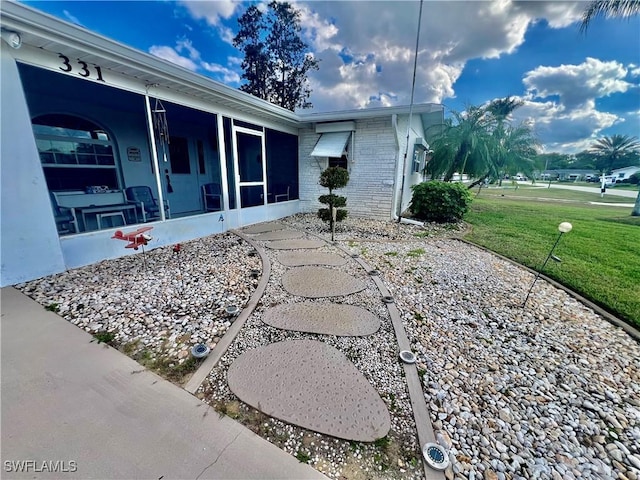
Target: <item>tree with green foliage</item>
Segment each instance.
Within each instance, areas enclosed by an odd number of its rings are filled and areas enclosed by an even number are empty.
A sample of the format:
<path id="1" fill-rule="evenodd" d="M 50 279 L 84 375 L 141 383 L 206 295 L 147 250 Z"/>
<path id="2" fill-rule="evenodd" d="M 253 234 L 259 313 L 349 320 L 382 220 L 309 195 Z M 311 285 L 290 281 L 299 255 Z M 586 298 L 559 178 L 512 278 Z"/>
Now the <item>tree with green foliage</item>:
<path id="1" fill-rule="evenodd" d="M 462 113 L 452 111 L 452 118 L 447 119 L 443 128 L 431 141 L 433 153 L 426 171 L 433 178 L 443 177 L 444 181 L 451 181 L 455 172 L 466 173 L 475 179 L 468 188 L 482 183 L 486 178 L 501 179 L 505 173 L 515 173 L 519 172 L 530 174 L 533 170 L 533 161 L 537 153 L 538 142 L 533 136 L 530 126 L 526 124 L 515 126 L 508 123 L 508 116 L 517 108 L 522 105 L 522 101 L 507 97 L 503 99 L 497 99 L 483 107 L 470 106 Z"/>
<path id="2" fill-rule="evenodd" d="M 631 165 L 637 160 L 640 147 L 640 143 L 636 137 L 632 137 L 625 135 L 615 134 L 611 136 L 606 136 L 598 140 L 590 147 L 589 151 L 597 156 L 596 167 L 606 173 L 610 173 L 613 168 L 620 168 Z"/>
<path id="3" fill-rule="evenodd" d="M 535 157 L 534 161 L 537 167 L 541 170 L 552 170 L 565 169 L 570 168 L 571 162 L 571 155 L 554 152 L 550 152 L 548 153 L 543 153 L 539 154 Z"/>
<path id="4" fill-rule="evenodd" d="M 571 165 L 572 168 L 581 169 L 597 169 L 596 164 L 598 157 L 592 152 L 588 150 L 584 150 L 575 154 L 574 159 Z"/>
<path id="5" fill-rule="evenodd" d="M 490 136 L 492 117 L 481 107 L 469 106 L 465 112 L 451 111 L 452 118 L 447 119 L 441 133 L 435 137 L 431 146 L 433 151 L 432 160 L 426 165 L 433 179 L 442 176 L 446 182 L 451 181 L 455 172 L 473 174 L 477 174 L 479 170 L 483 170 L 490 160 L 490 146 L 491 140 Z"/>
<path id="6" fill-rule="evenodd" d="M 640 0 L 597 0 L 591 1 L 583 13 L 580 29 L 581 33 L 586 33 L 588 27 L 593 19 L 599 17 L 604 16 L 608 18 L 613 17 L 627 18 L 636 15 L 640 14 Z"/>
<path id="7" fill-rule="evenodd" d="M 636 15 L 640 14 L 640 0 L 595 0 L 590 3 L 584 12 L 580 28 L 581 32 L 586 33 L 588 27 L 591 21 L 598 16 L 615 17 L 627 18 Z M 631 216 L 640 216 L 640 192 L 639 190 Z M 636 152 L 637 155 L 637 147 Z"/>
<path id="8" fill-rule="evenodd" d="M 320 208 L 318 211 L 318 217 L 324 221 L 329 222 L 333 242 L 334 221 L 332 213 L 334 208 L 336 208 L 336 221 L 342 221 L 347 215 L 347 210 L 344 209 L 347 201 L 346 197 L 340 196 L 333 193 L 334 190 L 342 188 L 346 186 L 349 180 L 349 174 L 346 169 L 339 167 L 329 167 L 321 173 L 319 182 L 321 186 L 329 189 L 329 195 L 320 195 L 319 199 L 320 203 L 327 205 L 327 208 Z"/>
<path id="9" fill-rule="evenodd" d="M 615 167 L 629 166 L 625 164 L 633 159 L 637 161 L 640 148 L 640 141 L 635 137 L 630 137 L 626 135 L 617 135 L 606 136 L 598 140 L 591 146 L 590 150 L 600 157 L 600 161 L 597 165 L 601 166 L 602 170 L 608 173 Z M 639 190 L 631 215 L 634 216 L 640 216 L 640 192 Z"/>
<path id="10" fill-rule="evenodd" d="M 534 158 L 536 157 L 539 144 L 537 140 L 532 136 L 530 128 L 526 125 L 518 125 L 495 129 L 493 136 L 494 140 L 490 173 L 500 179 L 504 177 L 505 173 L 514 174 L 520 172 L 528 176 L 532 176 L 534 168 Z"/>
<path id="11" fill-rule="evenodd" d="M 524 105 L 524 101 L 520 99 L 516 99 L 509 96 L 501 99 L 493 99 L 486 108 L 486 111 L 494 117 L 499 124 L 504 124 L 510 114 L 518 108 Z"/>
<path id="12" fill-rule="evenodd" d="M 266 12 L 252 4 L 238 20 L 239 30 L 233 40 L 233 45 L 244 53 L 242 78 L 247 81 L 239 89 L 292 111 L 298 108 L 311 108 L 312 104 L 308 101 L 311 91 L 308 84 L 307 76 L 309 71 L 318 69 L 318 62 L 309 51 L 309 46 L 301 39 L 300 11 L 295 9 L 287 2 L 278 2 L 273 0 L 268 4 Z"/>

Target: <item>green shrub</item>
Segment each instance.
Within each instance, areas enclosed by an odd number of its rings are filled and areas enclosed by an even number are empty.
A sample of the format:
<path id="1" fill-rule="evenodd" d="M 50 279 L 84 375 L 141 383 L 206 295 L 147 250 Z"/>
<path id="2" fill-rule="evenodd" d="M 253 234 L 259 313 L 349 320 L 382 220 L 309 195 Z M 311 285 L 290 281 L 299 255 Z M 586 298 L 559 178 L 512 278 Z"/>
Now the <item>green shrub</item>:
<path id="1" fill-rule="evenodd" d="M 469 209 L 472 199 L 467 187 L 460 183 L 451 183 L 439 181 L 431 181 L 412 186 L 413 193 L 410 208 L 415 217 L 422 220 L 441 223 L 454 222 L 460 220 Z"/>
<path id="2" fill-rule="evenodd" d="M 329 167 L 321 173 L 319 182 L 321 186 L 329 189 L 329 194 L 319 196 L 319 202 L 328 206 L 328 208 L 322 208 L 318 210 L 318 217 L 324 221 L 329 222 L 333 240 L 333 226 L 332 208 L 337 208 L 336 217 L 336 221 L 342 221 L 347 215 L 347 211 L 340 207 L 346 207 L 347 198 L 333 194 L 333 190 L 345 187 L 349 180 L 349 174 L 346 169 L 339 167 Z"/>

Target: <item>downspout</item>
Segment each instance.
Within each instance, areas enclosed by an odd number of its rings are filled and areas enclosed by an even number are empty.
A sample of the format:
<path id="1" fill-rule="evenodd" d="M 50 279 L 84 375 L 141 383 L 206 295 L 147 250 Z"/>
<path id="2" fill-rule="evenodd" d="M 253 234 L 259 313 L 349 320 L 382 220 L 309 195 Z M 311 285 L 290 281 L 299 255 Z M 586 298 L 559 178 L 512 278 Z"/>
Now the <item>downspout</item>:
<path id="1" fill-rule="evenodd" d="M 154 131 L 151 111 L 150 100 L 147 92 L 145 95 L 145 104 L 147 124 L 151 147 L 152 158 L 155 171 L 156 183 L 158 194 L 159 207 L 161 218 L 160 216 L 161 221 L 166 221 L 166 214 L 164 206 L 164 196 L 161 181 L 161 176 L 158 159 L 156 144 L 156 140 Z"/>

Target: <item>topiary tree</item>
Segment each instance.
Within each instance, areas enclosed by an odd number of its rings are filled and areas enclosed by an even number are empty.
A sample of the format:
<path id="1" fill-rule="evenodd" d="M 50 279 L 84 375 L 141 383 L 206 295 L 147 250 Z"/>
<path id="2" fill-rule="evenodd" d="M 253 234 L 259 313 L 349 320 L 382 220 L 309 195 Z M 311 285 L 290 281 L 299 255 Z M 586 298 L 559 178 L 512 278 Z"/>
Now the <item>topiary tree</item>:
<path id="1" fill-rule="evenodd" d="M 324 221 L 329 222 L 333 240 L 334 222 L 332 214 L 332 209 L 337 207 L 336 217 L 336 221 L 342 221 L 347 215 L 347 211 L 340 207 L 346 207 L 346 197 L 335 195 L 332 190 L 345 187 L 349 180 L 349 174 L 346 169 L 339 167 L 329 167 L 321 173 L 319 182 L 321 186 L 329 189 L 329 195 L 320 195 L 319 199 L 320 203 L 328 206 L 328 208 L 320 208 L 318 211 L 318 217 Z"/>
<path id="2" fill-rule="evenodd" d="M 412 186 L 413 193 L 410 208 L 413 214 L 419 219 L 441 223 L 454 222 L 461 220 L 463 216 L 468 210 L 472 200 L 471 196 L 467 187 L 461 183 L 451 183 L 439 181 L 429 181 Z"/>

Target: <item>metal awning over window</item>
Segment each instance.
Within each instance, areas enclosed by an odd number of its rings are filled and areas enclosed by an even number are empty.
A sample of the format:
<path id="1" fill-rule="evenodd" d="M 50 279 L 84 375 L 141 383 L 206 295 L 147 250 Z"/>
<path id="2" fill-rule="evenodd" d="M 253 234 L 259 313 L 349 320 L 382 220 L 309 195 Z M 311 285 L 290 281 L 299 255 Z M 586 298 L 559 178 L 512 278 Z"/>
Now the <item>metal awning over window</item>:
<path id="1" fill-rule="evenodd" d="M 345 132 L 331 132 L 322 134 L 311 154 L 311 156 L 320 157 L 341 157 L 345 151 L 351 134 L 350 130 Z"/>

